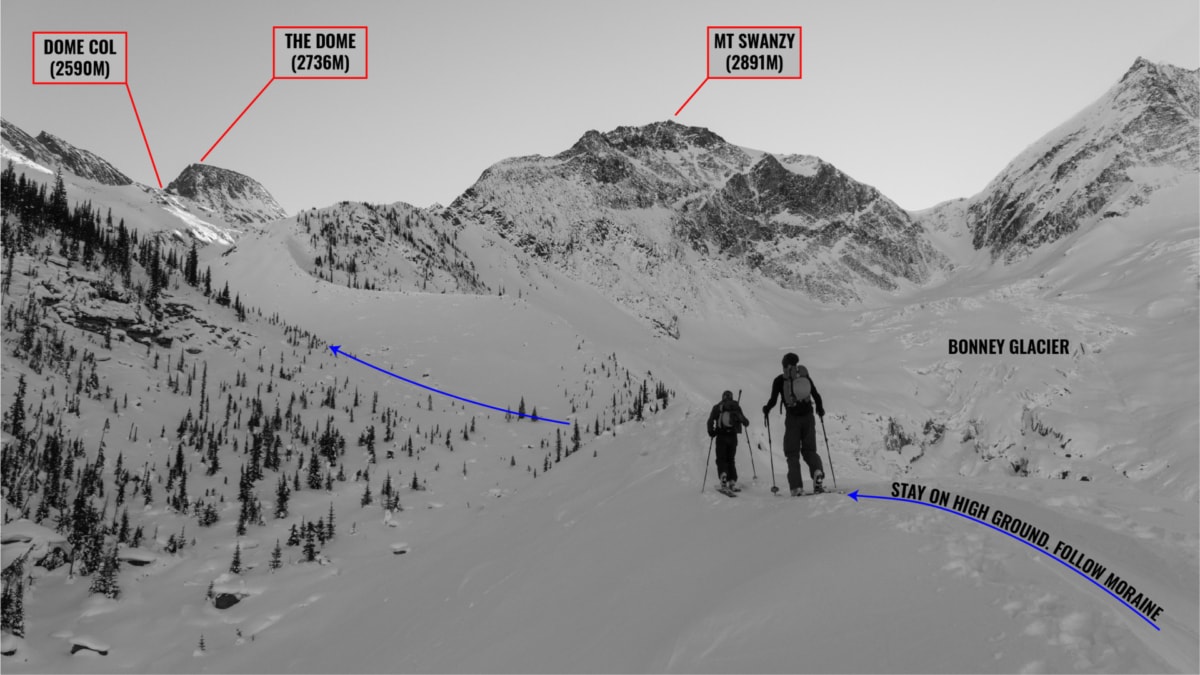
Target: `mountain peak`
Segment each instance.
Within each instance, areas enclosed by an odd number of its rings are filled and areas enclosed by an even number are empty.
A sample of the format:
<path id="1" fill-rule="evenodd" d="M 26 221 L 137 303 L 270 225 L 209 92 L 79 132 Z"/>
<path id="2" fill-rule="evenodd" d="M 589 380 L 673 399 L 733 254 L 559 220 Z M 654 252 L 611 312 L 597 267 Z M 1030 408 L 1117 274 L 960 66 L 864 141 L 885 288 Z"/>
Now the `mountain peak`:
<path id="1" fill-rule="evenodd" d="M 967 213 L 975 248 L 990 247 L 994 255 L 1012 261 L 1049 242 L 1055 241 L 1100 219 L 1126 215 L 1143 204 L 1151 193 L 1199 170 L 1200 140 L 1194 132 L 1200 112 L 1200 71 L 1155 63 L 1139 56 L 1125 74 L 1101 98 L 1030 146 L 1007 166 L 974 201 Z"/>
<path id="2" fill-rule="evenodd" d="M 1184 68 L 1167 63 L 1155 63 L 1139 55 L 1119 81 L 1119 85 L 1125 85 L 1143 83 L 1169 83 L 1190 76 L 1194 78 L 1200 70 L 1194 70 L 1190 71 Z"/>
<path id="3" fill-rule="evenodd" d="M 611 131 L 602 133 L 595 130 L 589 130 L 568 150 L 558 155 L 564 158 L 573 156 L 582 152 L 594 152 L 612 149 L 627 153 L 636 153 L 641 150 L 676 151 L 692 146 L 706 150 L 729 144 L 724 139 L 705 127 L 689 127 L 670 120 L 666 120 L 641 126 L 619 126 Z"/>
<path id="4" fill-rule="evenodd" d="M 167 192 L 187 198 L 216 213 L 231 223 L 266 223 L 286 217 L 286 213 L 270 193 L 256 180 L 238 172 L 210 165 L 197 163 L 186 167 L 166 188 Z"/>

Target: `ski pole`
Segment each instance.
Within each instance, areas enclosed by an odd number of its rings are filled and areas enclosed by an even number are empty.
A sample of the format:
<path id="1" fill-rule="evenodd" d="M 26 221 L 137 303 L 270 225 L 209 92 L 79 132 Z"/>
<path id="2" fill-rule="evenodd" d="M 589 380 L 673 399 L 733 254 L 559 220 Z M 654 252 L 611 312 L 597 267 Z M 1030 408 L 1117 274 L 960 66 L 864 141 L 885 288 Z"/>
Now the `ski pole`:
<path id="1" fill-rule="evenodd" d="M 757 476 L 754 459 L 753 451 L 748 434 L 748 430 L 744 427 L 743 430 L 745 434 L 747 451 L 750 455 L 752 466 L 753 479 L 757 480 Z M 740 398 L 742 391 L 739 389 L 738 395 L 739 411 L 740 409 Z"/>
<path id="2" fill-rule="evenodd" d="M 820 418 L 822 428 L 823 436 L 824 437 L 827 450 L 827 457 L 829 461 L 831 476 L 833 479 L 835 489 L 837 489 L 836 473 L 835 473 L 829 449 L 828 440 L 823 419 L 823 415 Z"/>
<path id="3" fill-rule="evenodd" d="M 771 465 L 772 481 L 771 493 L 778 493 L 779 489 L 776 484 L 775 475 L 773 465 L 773 452 L 769 421 L 769 415 L 764 415 L 764 420 L 768 435 L 769 455 Z"/>
<path id="4" fill-rule="evenodd" d="M 708 457 L 706 459 L 706 463 L 704 475 L 702 482 L 701 492 L 703 493 L 704 487 L 705 487 L 709 464 L 711 460 L 711 456 L 713 443 L 713 439 L 714 438 L 710 437 L 710 445 L 708 453 Z"/>

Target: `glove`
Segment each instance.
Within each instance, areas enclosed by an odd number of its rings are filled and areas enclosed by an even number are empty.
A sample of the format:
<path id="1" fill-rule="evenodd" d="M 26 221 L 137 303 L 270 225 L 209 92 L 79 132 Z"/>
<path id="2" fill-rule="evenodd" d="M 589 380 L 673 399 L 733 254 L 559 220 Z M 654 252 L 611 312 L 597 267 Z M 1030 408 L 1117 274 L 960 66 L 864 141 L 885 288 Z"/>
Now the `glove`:
<path id="1" fill-rule="evenodd" d="M 762 411 L 764 415 L 765 416 L 770 415 L 769 414 L 771 410 L 771 406 L 768 404 L 763 407 Z"/>
<path id="2" fill-rule="evenodd" d="M 815 410 L 819 418 L 823 419 L 825 412 L 823 408 L 824 407 L 819 407 Z"/>
<path id="3" fill-rule="evenodd" d="M 715 438 L 718 434 L 714 431 L 709 429 L 708 434 L 710 438 Z"/>

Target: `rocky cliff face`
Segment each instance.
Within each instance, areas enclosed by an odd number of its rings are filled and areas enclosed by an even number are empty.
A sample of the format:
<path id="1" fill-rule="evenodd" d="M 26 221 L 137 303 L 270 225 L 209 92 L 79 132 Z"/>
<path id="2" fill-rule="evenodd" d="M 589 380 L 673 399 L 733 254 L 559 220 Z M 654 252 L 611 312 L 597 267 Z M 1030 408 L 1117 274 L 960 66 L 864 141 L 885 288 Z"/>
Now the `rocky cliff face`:
<path id="1" fill-rule="evenodd" d="M 286 217 L 286 213 L 270 193 L 257 181 L 247 176 L 230 170 L 203 164 L 191 164 L 166 187 L 166 192 L 186 198 L 230 224 L 260 224 L 267 223 Z"/>
<path id="2" fill-rule="evenodd" d="M 92 152 L 77 147 L 60 138 L 43 131 L 35 138 L 6 120 L 0 120 L 4 142 L 13 150 L 25 157 L 45 167 L 52 169 L 61 169 L 82 178 L 103 184 L 119 186 L 131 184 L 133 181 L 107 161 Z"/>
<path id="3" fill-rule="evenodd" d="M 872 188 L 858 183 L 817 157 L 778 156 L 733 145 L 709 130 L 665 122 L 639 127 L 620 127 L 608 133 L 588 131 L 573 147 L 553 157 L 532 156 L 507 160 L 488 169 L 448 210 L 458 218 L 481 222 L 537 259 L 604 290 L 651 321 L 660 324 L 689 309 L 702 288 L 727 277 L 767 278 L 823 301 L 854 302 L 866 288 L 895 289 L 902 279 L 919 283 L 943 260 L 921 237 L 921 231 L 903 210 Z"/>
<path id="4" fill-rule="evenodd" d="M 1138 59 L 1120 81 L 1090 106 L 1025 150 L 973 200 L 966 214 L 975 249 L 990 248 L 993 258 L 1011 261 L 1048 242 L 1055 241 L 1092 221 L 1126 213 L 1145 203 L 1150 193 L 1197 173 L 1200 142 L 1197 131 L 1200 108 L 1200 72 Z"/>
<path id="5" fill-rule="evenodd" d="M 922 236 L 922 232 L 905 211 L 871 187 L 858 183 L 831 165 L 816 158 L 800 156 L 778 157 L 766 153 L 747 172 L 735 174 L 715 193 L 679 215 L 680 230 L 692 245 L 737 258 L 785 287 L 801 291 L 823 301 L 854 301 L 864 286 L 893 291 L 903 279 L 916 284 L 927 280 L 931 269 L 946 262 Z"/>

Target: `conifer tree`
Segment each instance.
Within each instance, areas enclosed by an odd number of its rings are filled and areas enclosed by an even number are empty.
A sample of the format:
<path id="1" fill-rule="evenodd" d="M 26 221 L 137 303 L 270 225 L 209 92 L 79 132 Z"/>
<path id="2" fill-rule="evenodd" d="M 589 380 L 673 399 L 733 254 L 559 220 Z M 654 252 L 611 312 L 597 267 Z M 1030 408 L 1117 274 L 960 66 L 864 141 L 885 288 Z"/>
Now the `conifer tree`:
<path id="1" fill-rule="evenodd" d="M 315 530 L 311 523 L 307 523 L 305 527 L 303 553 L 306 562 L 314 562 L 316 558 L 316 553 Z"/>
<path id="2" fill-rule="evenodd" d="M 103 555 L 100 561 L 98 571 L 94 574 L 92 583 L 89 589 L 89 593 L 96 594 L 101 594 L 111 599 L 119 599 L 120 591 L 118 580 L 119 562 L 115 543 L 107 554 Z"/>
<path id="3" fill-rule="evenodd" d="M 16 441 L 16 452 L 25 444 L 25 405 L 26 383 L 25 374 L 19 376 L 16 396 L 5 418 L 5 425 Z"/>
<path id="4" fill-rule="evenodd" d="M 241 574 L 242 570 L 242 565 L 240 549 L 240 542 L 236 542 L 234 554 L 229 570 L 233 574 Z"/>
<path id="5" fill-rule="evenodd" d="M 269 569 L 276 570 L 280 568 L 282 563 L 281 560 L 282 556 L 282 552 L 279 540 L 278 538 L 268 563 Z"/>
<path id="6" fill-rule="evenodd" d="M 25 613 L 23 604 L 24 596 L 24 568 L 25 556 L 22 555 L 4 570 L 2 600 L 0 608 L 0 629 L 17 637 L 25 637 Z"/>
<path id="7" fill-rule="evenodd" d="M 286 479 L 281 475 L 278 480 L 276 493 L 275 518 L 285 518 L 288 514 L 288 505 L 291 492 Z"/>
<path id="8" fill-rule="evenodd" d="M 309 489 L 318 490 L 322 488 L 324 482 L 322 477 L 320 463 L 315 450 L 310 455 L 308 464 L 307 485 Z"/>

